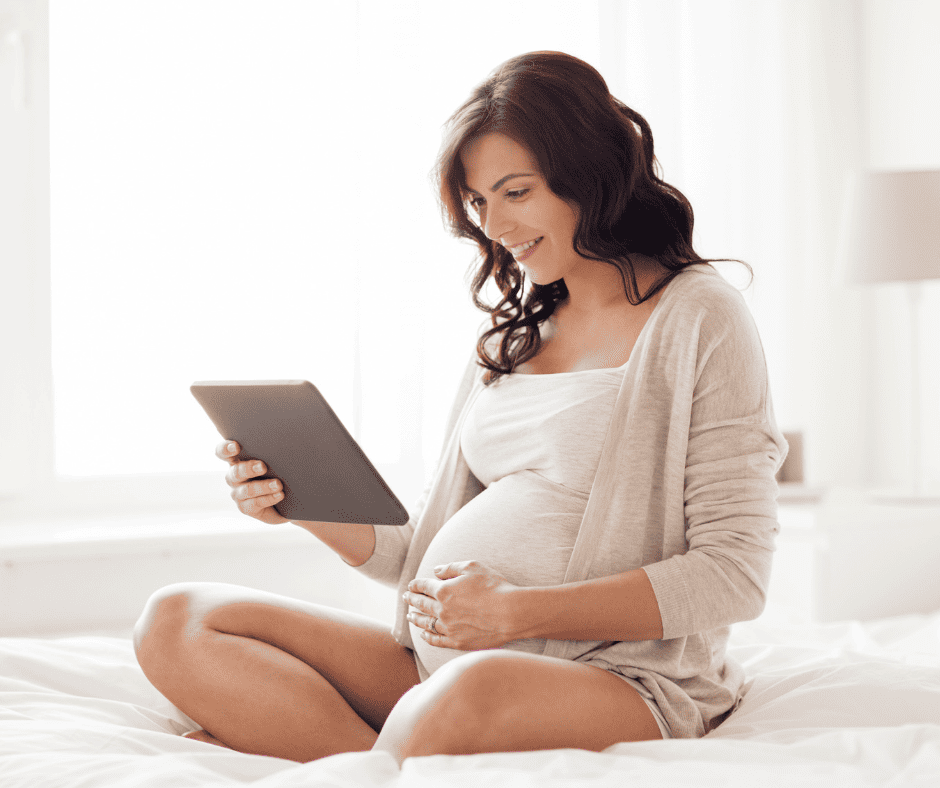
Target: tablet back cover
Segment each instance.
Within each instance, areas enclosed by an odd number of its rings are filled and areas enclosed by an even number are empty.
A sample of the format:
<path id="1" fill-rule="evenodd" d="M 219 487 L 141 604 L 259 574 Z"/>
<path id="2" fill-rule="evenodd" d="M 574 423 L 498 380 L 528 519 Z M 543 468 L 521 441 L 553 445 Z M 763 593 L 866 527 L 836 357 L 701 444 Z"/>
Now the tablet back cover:
<path id="1" fill-rule="evenodd" d="M 223 438 L 236 440 L 242 449 L 236 460 L 259 459 L 266 463 L 268 470 L 261 478 L 278 478 L 283 482 L 284 499 L 274 507 L 284 517 L 291 520 L 388 525 L 404 525 L 409 519 L 408 513 L 314 385 L 307 381 L 205 381 L 192 384 L 191 391 L 210 417 Z"/>

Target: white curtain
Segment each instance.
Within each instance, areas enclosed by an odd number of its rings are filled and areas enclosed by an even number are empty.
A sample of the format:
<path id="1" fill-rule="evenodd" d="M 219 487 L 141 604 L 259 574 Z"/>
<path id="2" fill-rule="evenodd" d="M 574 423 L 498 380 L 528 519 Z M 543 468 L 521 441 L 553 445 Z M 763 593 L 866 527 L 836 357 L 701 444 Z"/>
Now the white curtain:
<path id="1" fill-rule="evenodd" d="M 491 69 L 512 55 L 536 49 L 559 49 L 597 63 L 599 22 L 596 3 L 584 2 L 574 18 L 568 2 L 480 2 L 470 10 L 436 2 L 177 1 L 146 5 L 100 0 L 76 4 L 52 1 L 51 16 L 53 354 L 59 472 L 75 476 L 119 475 L 111 489 L 127 489 L 129 475 L 201 473 L 215 486 L 221 475 L 211 450 L 218 437 L 186 390 L 194 379 L 306 378 L 316 383 L 402 500 L 412 504 L 440 450 L 446 414 L 484 314 L 472 307 L 466 275 L 476 252 L 444 234 L 429 176 L 441 139 L 441 125 Z"/>
<path id="2" fill-rule="evenodd" d="M 130 14 L 128 4 L 87 1 L 80 6 L 54 0 L 51 7 L 53 152 L 53 360 L 60 424 L 77 431 L 60 453 L 70 473 L 82 473 L 83 441 L 110 441 L 108 456 L 124 458 L 124 472 L 176 471 L 172 450 L 156 466 L 136 463 L 133 446 L 155 418 L 102 387 L 95 373 L 118 367 L 130 392 L 157 387 L 187 413 L 156 432 L 173 446 L 170 428 L 204 442 L 174 457 L 184 470 L 210 470 L 213 432 L 184 389 L 194 378 L 305 377 L 317 382 L 407 505 L 414 500 L 440 450 L 446 412 L 483 315 L 470 304 L 467 273 L 475 251 L 445 236 L 427 177 L 440 141 L 440 125 L 490 69 L 512 55 L 536 49 L 563 49 L 597 66 L 613 91 L 650 121 L 665 179 L 685 191 L 696 212 L 695 245 L 704 257 L 738 257 L 753 265 L 755 281 L 745 292 L 763 336 L 779 423 L 805 433 L 809 482 L 856 485 L 893 481 L 875 458 L 886 415 L 876 396 L 880 372 L 872 360 L 874 294 L 849 292 L 832 279 L 844 177 L 867 162 L 866 7 L 851 0 L 600 0 L 596 2 L 490 1 L 459 8 L 437 2 L 277 3 L 161 3 L 134 39 L 128 23 L 110 28 L 121 58 L 81 79 L 106 83 L 124 125 L 94 127 L 102 106 L 57 89 L 81 64 L 56 64 L 56 44 L 69 38 L 68 18 Z M 204 172 L 174 172 L 167 163 L 149 169 L 149 178 L 177 179 L 161 222 L 145 222 L 123 191 L 160 152 L 140 141 L 158 127 L 164 148 L 202 146 Z M 82 188 L 102 172 L 86 154 L 81 179 L 55 193 L 56 157 L 83 161 L 75 124 L 56 127 L 56 113 L 69 112 L 87 134 L 108 136 L 100 149 L 124 162 L 123 174 L 104 189 L 116 213 L 89 204 Z M 181 61 L 197 54 L 206 29 L 221 41 L 231 39 L 223 61 Z M 131 63 L 142 51 L 159 59 L 148 86 L 132 79 Z M 165 120 L 160 101 L 188 103 L 189 127 Z M 206 137 L 200 123 L 227 112 L 229 134 Z M 96 218 L 65 229 L 69 203 Z M 266 191 L 238 196 L 243 177 L 259 177 Z M 117 246 L 116 269 L 96 269 L 103 252 Z M 740 267 L 725 263 L 721 270 L 743 286 Z M 85 304 L 70 317 L 57 308 L 69 300 Z M 275 77 L 292 69 L 304 75 L 300 84 Z M 130 327 L 138 317 L 149 332 L 136 337 Z M 251 252 L 235 264 L 233 244 Z M 100 408 L 89 428 L 88 402 Z M 195 242 L 180 246 L 183 228 Z M 203 312 L 211 323 L 191 322 Z"/>
<path id="3" fill-rule="evenodd" d="M 834 277 L 846 176 L 861 167 L 936 166 L 937 146 L 921 144 L 917 161 L 901 162 L 899 142 L 917 139 L 904 93 L 909 83 L 882 79 L 886 63 L 908 60 L 909 79 L 921 64 L 921 80 L 939 72 L 936 56 L 930 68 L 922 68 L 927 37 L 901 58 L 905 43 L 901 34 L 886 42 L 884 30 L 890 24 L 937 31 L 937 10 L 928 3 L 908 3 L 795 0 L 663 0 L 602 3 L 608 22 L 602 26 L 602 63 L 613 90 L 650 120 L 666 178 L 684 190 L 696 211 L 695 244 L 702 255 L 739 257 L 753 264 L 756 279 L 746 293 L 763 337 L 778 420 L 783 428 L 804 433 L 807 482 L 820 486 L 893 487 L 909 481 L 910 414 L 906 412 L 909 335 L 903 295 L 889 288 L 875 292 L 850 290 Z M 940 392 L 935 348 L 926 350 L 924 444 L 940 446 Z M 940 458 L 928 451 L 925 457 L 935 486 L 940 482 Z M 879 156 L 870 138 L 880 132 L 893 139 Z M 927 308 L 930 325 L 940 332 L 935 313 Z M 881 96 L 872 93 L 871 81 L 881 79 Z M 724 266 L 729 278 L 736 276 L 736 266 Z M 890 96 L 894 117 L 883 111 Z"/>

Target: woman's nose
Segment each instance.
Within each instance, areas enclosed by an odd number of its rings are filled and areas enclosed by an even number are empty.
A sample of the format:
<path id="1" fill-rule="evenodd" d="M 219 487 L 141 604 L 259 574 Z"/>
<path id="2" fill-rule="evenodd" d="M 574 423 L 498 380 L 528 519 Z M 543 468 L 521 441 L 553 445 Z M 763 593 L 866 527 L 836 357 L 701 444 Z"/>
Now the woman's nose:
<path id="1" fill-rule="evenodd" d="M 506 214 L 497 210 L 493 210 L 488 205 L 486 211 L 483 217 L 483 224 L 482 228 L 484 233 L 490 240 L 497 241 L 503 236 L 507 234 L 506 232 L 510 223 Z"/>

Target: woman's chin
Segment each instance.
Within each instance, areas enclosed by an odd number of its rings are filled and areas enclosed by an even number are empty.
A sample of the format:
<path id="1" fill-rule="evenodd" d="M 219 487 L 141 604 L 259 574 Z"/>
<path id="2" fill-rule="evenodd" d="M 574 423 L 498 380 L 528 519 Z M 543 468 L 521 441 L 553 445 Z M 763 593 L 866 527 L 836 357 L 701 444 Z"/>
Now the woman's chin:
<path id="1" fill-rule="evenodd" d="M 528 267 L 524 264 L 519 264 L 525 275 L 526 279 L 532 283 L 542 286 L 550 284 L 550 281 L 546 279 L 544 275 L 539 275 L 539 272 Z"/>

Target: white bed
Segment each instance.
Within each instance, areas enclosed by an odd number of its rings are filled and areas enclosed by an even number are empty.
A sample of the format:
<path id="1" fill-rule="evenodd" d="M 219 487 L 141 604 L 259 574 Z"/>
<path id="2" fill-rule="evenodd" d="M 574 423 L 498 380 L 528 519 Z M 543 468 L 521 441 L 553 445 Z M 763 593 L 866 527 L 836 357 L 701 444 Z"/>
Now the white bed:
<path id="1" fill-rule="evenodd" d="M 746 666 L 750 687 L 739 709 L 719 728 L 701 740 L 675 740 L 616 745 L 601 753 L 573 750 L 408 759 L 400 771 L 390 756 L 378 753 L 345 754 L 304 765 L 278 759 L 240 754 L 185 739 L 179 734 L 196 727 L 152 688 L 138 668 L 129 639 L 109 637 L 46 639 L 0 638 L 0 787 L 13 788 L 128 786 L 158 788 L 197 786 L 463 786 L 559 788 L 617 786 L 805 786 L 940 786 L 940 611 L 932 615 L 821 625 L 771 625 L 754 622 L 736 625 L 730 650 Z"/>

